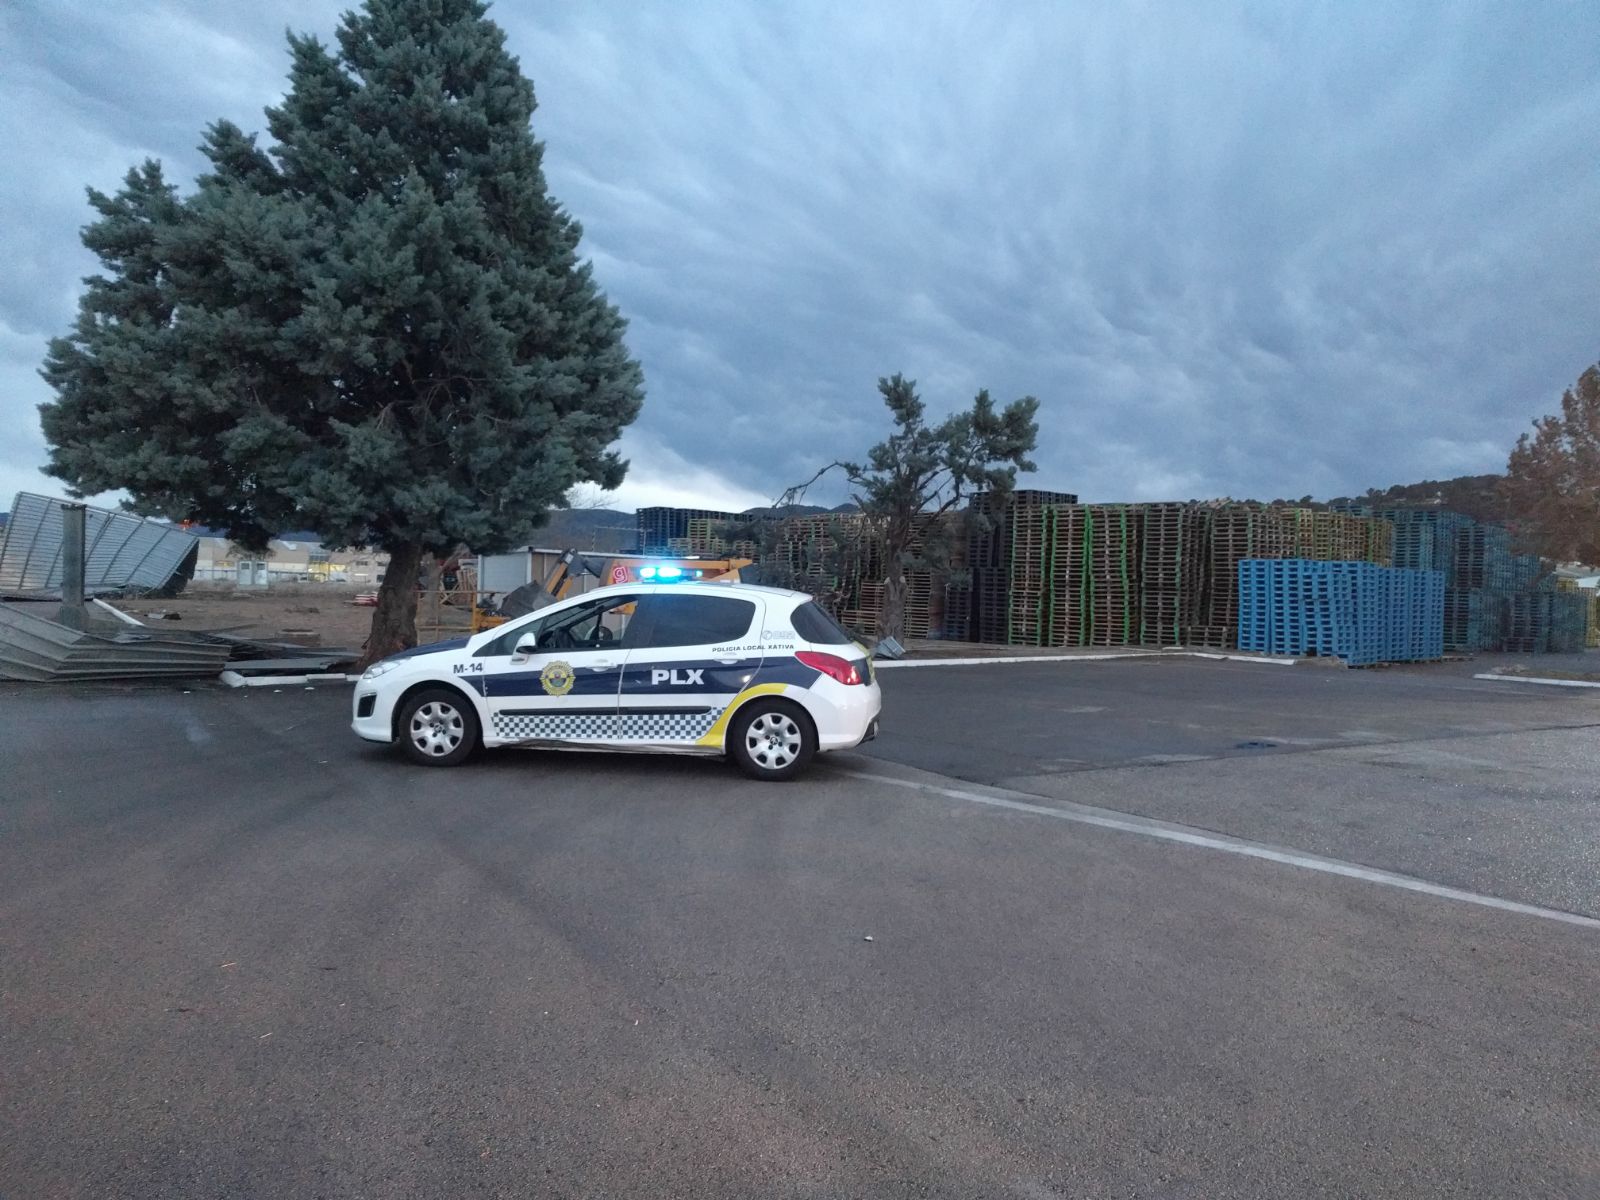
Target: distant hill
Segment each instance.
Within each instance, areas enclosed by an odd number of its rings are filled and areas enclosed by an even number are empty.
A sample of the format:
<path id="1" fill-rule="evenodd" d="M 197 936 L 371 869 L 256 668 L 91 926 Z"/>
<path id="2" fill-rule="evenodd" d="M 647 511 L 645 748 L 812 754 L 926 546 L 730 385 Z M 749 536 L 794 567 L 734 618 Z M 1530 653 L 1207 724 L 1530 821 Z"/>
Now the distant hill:
<path id="1" fill-rule="evenodd" d="M 273 534 L 273 540 L 289 543 L 313 543 L 320 544 L 323 540 L 320 534 L 311 530 L 290 530 Z M 197 525 L 190 525 L 184 531 L 198 538 L 224 538 L 228 537 L 226 529 Z"/>
<path id="2" fill-rule="evenodd" d="M 551 510 L 547 523 L 532 534 L 531 544 L 539 547 L 585 551 L 608 551 L 614 553 L 634 553 L 637 546 L 637 520 L 634 513 L 605 509 Z"/>
<path id="3" fill-rule="evenodd" d="M 835 513 L 848 513 L 857 511 L 857 505 L 847 503 L 830 508 L 815 505 L 795 504 L 774 507 L 768 506 L 759 506 L 746 509 L 739 515 L 756 518 L 781 518 L 819 515 Z"/>

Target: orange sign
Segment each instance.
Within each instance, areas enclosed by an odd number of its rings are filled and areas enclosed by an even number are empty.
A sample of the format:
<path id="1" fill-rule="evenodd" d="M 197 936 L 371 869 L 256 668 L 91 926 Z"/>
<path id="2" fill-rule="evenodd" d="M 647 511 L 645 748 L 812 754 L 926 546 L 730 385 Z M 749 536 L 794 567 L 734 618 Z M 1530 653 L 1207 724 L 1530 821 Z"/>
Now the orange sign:
<path id="1" fill-rule="evenodd" d="M 611 569 L 610 580 L 612 584 L 622 584 L 628 582 L 629 578 L 628 570 L 625 566 L 618 564 Z"/>

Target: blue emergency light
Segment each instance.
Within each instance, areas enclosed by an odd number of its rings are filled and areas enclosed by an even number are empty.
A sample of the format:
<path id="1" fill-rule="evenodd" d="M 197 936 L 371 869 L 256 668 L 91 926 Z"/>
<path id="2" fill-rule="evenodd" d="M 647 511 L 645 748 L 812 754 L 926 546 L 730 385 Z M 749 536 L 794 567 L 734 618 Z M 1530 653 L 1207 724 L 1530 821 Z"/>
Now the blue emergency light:
<path id="1" fill-rule="evenodd" d="M 643 581 L 669 582 L 691 577 L 698 578 L 704 573 L 698 570 L 689 571 L 682 567 L 675 565 L 666 564 L 664 565 L 647 565 L 639 568 L 639 578 Z"/>

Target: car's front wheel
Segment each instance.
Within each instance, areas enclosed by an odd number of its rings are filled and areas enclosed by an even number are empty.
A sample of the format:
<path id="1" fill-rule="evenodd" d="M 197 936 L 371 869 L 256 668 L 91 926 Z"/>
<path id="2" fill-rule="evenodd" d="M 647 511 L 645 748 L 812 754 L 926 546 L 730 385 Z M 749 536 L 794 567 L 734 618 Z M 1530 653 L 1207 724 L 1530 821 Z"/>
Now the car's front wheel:
<path id="1" fill-rule="evenodd" d="M 811 720 L 797 705 L 782 700 L 753 700 L 741 708 L 729 726 L 727 753 L 743 773 L 753 778 L 772 781 L 790 780 L 802 771 L 816 751 L 817 739 Z"/>
<path id="2" fill-rule="evenodd" d="M 399 740 L 406 755 L 414 762 L 429 766 L 453 766 L 464 762 L 476 750 L 479 739 L 479 721 L 471 704 L 450 688 L 427 688 L 408 697 L 402 708 L 398 724 Z"/>

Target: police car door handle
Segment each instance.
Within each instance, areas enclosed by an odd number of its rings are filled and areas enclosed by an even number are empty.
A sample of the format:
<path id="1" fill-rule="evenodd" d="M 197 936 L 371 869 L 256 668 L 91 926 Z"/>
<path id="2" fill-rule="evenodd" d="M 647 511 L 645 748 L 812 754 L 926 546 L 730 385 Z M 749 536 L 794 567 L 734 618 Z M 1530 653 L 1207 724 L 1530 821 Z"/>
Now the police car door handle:
<path id="1" fill-rule="evenodd" d="M 715 659 L 718 663 L 726 665 L 735 665 L 744 660 L 739 656 L 717 656 Z"/>

